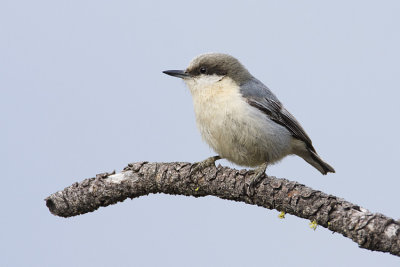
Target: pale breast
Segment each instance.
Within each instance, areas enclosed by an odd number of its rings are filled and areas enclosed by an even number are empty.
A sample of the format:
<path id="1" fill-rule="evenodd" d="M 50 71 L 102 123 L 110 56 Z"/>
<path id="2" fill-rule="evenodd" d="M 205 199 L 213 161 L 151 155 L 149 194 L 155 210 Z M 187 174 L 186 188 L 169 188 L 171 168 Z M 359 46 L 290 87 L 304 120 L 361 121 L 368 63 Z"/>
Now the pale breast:
<path id="1" fill-rule="evenodd" d="M 289 154 L 291 137 L 288 131 L 283 127 L 270 120 L 267 116 L 257 109 L 248 105 L 240 93 L 239 88 L 230 78 L 225 78 L 208 86 L 203 86 L 196 88 L 193 84 L 188 86 L 191 88 L 197 124 L 203 138 L 220 156 L 242 166 L 256 166 L 266 162 L 273 163 L 285 156 Z"/>

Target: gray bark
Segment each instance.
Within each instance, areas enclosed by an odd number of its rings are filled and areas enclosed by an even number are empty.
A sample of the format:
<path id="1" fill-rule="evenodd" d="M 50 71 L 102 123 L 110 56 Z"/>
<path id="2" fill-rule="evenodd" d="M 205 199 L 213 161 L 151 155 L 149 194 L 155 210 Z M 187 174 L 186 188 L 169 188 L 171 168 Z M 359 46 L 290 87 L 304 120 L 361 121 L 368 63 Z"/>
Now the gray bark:
<path id="1" fill-rule="evenodd" d="M 121 173 L 104 173 L 72 185 L 46 198 L 46 204 L 52 214 L 63 217 L 70 217 L 94 211 L 100 207 L 104 207 L 129 198 L 134 198 L 153 193 L 160 193 L 201 197 L 211 195 L 224 199 L 238 201 L 280 211 L 313 221 L 317 221 L 318 225 L 329 229 L 351 239 L 363 248 L 375 251 L 389 252 L 394 255 L 400 256 L 400 222 L 378 213 L 372 213 L 367 210 L 338 197 L 315 190 L 298 183 L 265 175 L 264 179 L 255 189 L 253 194 L 248 194 L 247 186 L 253 171 L 231 169 L 227 167 L 215 166 L 208 167 L 197 173 L 191 173 L 194 164 L 186 163 L 153 163 L 142 162 L 129 164 Z"/>

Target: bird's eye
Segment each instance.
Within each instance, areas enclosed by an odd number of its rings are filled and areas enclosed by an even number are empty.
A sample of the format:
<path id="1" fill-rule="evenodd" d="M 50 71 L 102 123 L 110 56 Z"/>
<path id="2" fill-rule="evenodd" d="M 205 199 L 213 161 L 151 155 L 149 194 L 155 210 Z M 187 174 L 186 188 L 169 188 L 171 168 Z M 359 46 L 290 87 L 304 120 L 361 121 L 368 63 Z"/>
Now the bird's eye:
<path id="1" fill-rule="evenodd" d="M 200 71 L 201 74 L 205 74 L 207 72 L 207 68 L 205 67 L 200 67 L 199 71 Z"/>

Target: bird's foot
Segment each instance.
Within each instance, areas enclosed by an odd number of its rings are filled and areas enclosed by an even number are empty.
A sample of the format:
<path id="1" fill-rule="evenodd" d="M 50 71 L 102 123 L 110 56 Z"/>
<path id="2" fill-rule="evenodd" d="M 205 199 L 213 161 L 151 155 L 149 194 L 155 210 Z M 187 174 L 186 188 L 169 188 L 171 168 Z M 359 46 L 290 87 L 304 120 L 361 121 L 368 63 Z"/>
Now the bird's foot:
<path id="1" fill-rule="evenodd" d="M 255 189 L 258 185 L 263 179 L 263 175 L 265 174 L 266 169 L 268 165 L 267 163 L 264 163 L 254 170 L 254 174 L 250 177 L 250 182 L 247 188 L 248 195 L 250 196 L 254 195 Z"/>
<path id="2" fill-rule="evenodd" d="M 215 166 L 215 161 L 216 161 L 222 158 L 219 156 L 212 156 L 214 157 L 210 157 L 200 162 L 195 163 L 193 164 L 193 168 L 191 169 L 190 174 L 194 174 L 206 168 L 207 167 L 211 166 Z"/>

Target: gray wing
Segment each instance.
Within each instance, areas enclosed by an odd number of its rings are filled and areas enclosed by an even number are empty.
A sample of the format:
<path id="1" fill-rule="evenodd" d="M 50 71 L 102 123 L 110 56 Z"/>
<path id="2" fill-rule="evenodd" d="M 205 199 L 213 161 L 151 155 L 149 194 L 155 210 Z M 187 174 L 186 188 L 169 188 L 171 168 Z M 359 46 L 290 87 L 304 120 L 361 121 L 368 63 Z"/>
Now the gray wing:
<path id="1" fill-rule="evenodd" d="M 311 140 L 294 116 L 287 111 L 282 105 L 275 95 L 269 90 L 269 88 L 259 81 L 254 78 L 241 86 L 241 93 L 248 103 L 252 106 L 258 109 L 263 112 L 273 121 L 283 126 L 289 130 L 292 136 L 304 142 L 311 151 L 315 152 L 314 148 Z"/>

